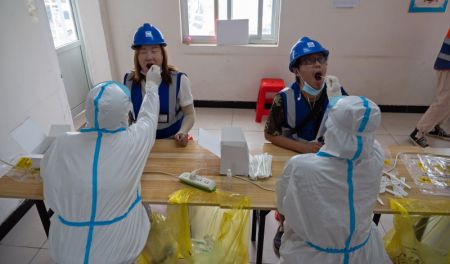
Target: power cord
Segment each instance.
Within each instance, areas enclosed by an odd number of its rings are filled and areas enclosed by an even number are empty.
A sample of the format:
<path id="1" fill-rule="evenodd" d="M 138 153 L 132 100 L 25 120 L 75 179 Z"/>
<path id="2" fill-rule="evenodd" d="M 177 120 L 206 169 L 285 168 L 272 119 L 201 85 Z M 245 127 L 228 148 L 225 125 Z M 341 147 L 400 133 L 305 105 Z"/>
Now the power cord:
<path id="1" fill-rule="evenodd" d="M 268 191 L 275 192 L 275 190 L 265 187 L 253 181 L 249 180 L 243 176 L 232 176 L 235 178 L 245 181 L 254 185 L 264 190 Z"/>
<path id="2" fill-rule="evenodd" d="M 232 176 L 235 178 L 240 180 L 245 181 L 256 186 L 261 189 L 268 191 L 275 192 L 275 190 L 265 187 L 253 181 L 247 179 L 243 176 Z M 153 174 L 157 174 L 157 173 L 166 175 L 178 178 L 178 175 L 162 171 L 149 171 L 145 173 Z M 209 169 L 207 168 L 200 168 L 192 171 L 191 170 L 191 174 L 195 174 L 199 171 Z M 225 175 L 224 177 L 226 177 Z"/>

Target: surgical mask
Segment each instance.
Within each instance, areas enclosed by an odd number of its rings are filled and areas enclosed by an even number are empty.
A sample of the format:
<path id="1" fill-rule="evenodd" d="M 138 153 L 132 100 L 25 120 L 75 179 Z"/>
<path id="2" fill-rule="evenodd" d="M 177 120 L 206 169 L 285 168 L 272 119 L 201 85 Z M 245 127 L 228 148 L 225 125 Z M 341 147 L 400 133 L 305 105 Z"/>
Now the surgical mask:
<path id="1" fill-rule="evenodd" d="M 308 83 L 301 78 L 304 84 L 302 90 L 308 94 L 313 96 L 317 96 L 323 89 L 325 85 L 325 82 L 322 82 L 321 88 L 318 90 L 309 85 Z"/>

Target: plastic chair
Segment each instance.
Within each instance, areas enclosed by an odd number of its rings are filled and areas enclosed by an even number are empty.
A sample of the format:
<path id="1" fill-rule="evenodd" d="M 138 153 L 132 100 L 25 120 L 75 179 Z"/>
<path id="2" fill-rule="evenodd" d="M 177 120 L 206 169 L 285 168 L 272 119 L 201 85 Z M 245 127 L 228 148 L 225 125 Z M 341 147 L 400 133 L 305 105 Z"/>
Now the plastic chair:
<path id="1" fill-rule="evenodd" d="M 263 115 L 268 115 L 270 109 L 265 109 L 265 104 L 267 103 L 271 104 L 273 100 L 274 94 L 282 90 L 285 86 L 283 79 L 269 78 L 263 78 L 260 83 L 260 85 L 256 107 L 256 115 L 255 122 L 260 123 Z M 266 96 L 269 94 L 269 97 Z"/>

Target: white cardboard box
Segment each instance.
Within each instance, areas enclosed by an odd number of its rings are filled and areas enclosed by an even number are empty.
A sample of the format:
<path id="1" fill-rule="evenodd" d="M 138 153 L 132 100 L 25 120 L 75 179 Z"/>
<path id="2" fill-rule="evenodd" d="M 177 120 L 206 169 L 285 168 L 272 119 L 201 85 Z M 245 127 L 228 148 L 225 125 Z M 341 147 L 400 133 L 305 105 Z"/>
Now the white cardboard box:
<path id="1" fill-rule="evenodd" d="M 40 163 L 45 153 L 52 143 L 55 138 L 67 132 L 71 131 L 71 125 L 61 124 L 63 125 L 57 124 L 51 125 L 48 135 L 46 135 L 38 125 L 31 119 L 27 119 L 21 125 L 11 132 L 11 135 L 18 144 L 24 149 L 26 153 L 23 157 L 28 157 L 32 159 L 32 168 L 40 168 Z"/>
<path id="2" fill-rule="evenodd" d="M 221 153 L 220 170 L 220 174 L 225 175 L 227 174 L 227 170 L 230 169 L 233 175 L 237 175 L 248 176 L 249 170 L 249 152 L 247 143 L 244 134 L 240 128 L 232 127 L 228 127 L 226 128 L 222 128 L 221 133 Z"/>

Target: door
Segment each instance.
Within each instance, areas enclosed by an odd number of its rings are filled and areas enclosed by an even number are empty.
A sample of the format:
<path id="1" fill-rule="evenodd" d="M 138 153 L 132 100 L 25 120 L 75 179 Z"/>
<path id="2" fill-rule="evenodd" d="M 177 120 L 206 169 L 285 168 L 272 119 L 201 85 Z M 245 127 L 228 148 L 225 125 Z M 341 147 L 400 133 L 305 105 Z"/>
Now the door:
<path id="1" fill-rule="evenodd" d="M 64 84 L 68 98 L 68 100 L 72 113 L 73 118 L 84 110 L 84 103 L 91 84 L 87 69 L 84 56 L 84 48 L 78 22 L 76 8 L 75 4 L 73 0 L 44 0 L 51 30 Z"/>

